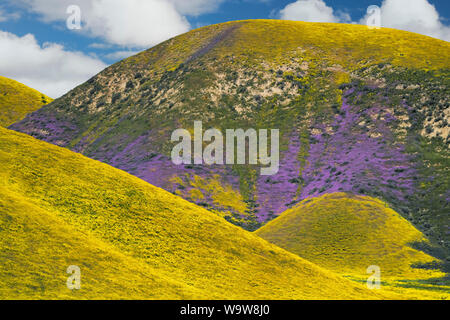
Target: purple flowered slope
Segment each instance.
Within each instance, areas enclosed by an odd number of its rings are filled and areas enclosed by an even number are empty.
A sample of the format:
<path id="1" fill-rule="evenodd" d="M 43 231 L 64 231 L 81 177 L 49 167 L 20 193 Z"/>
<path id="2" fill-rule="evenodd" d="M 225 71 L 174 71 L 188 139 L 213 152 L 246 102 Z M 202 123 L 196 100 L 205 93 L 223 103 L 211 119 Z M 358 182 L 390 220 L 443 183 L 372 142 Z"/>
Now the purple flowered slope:
<path id="1" fill-rule="evenodd" d="M 272 176 L 260 176 L 258 180 L 257 197 L 260 210 L 258 215 L 259 221 L 263 222 L 273 218 L 287 209 L 297 197 L 299 189 L 298 181 L 297 177 L 299 176 L 301 165 L 298 156 L 300 148 L 300 143 L 299 138 L 294 136 L 289 139 L 289 144 L 287 150 L 281 153 L 280 160 L 280 168 L 278 173 Z"/>
<path id="2" fill-rule="evenodd" d="M 402 200 L 414 191 L 413 184 L 413 179 L 416 175 L 415 169 L 411 166 L 412 158 L 405 153 L 405 147 L 394 140 L 393 135 L 388 126 L 389 122 L 393 120 L 391 114 L 382 121 L 378 121 L 375 128 L 371 130 L 360 124 L 363 120 L 361 115 L 357 114 L 351 106 L 344 103 L 341 109 L 342 114 L 337 115 L 331 126 L 335 131 L 330 134 L 324 133 L 313 135 L 308 164 L 303 173 L 305 185 L 302 190 L 300 199 L 319 196 L 325 193 L 342 192 L 353 192 L 357 194 L 363 194 L 377 192 L 381 195 L 391 194 L 395 197 Z M 380 112 L 379 108 L 374 107 L 365 111 L 367 115 L 372 117 Z"/>

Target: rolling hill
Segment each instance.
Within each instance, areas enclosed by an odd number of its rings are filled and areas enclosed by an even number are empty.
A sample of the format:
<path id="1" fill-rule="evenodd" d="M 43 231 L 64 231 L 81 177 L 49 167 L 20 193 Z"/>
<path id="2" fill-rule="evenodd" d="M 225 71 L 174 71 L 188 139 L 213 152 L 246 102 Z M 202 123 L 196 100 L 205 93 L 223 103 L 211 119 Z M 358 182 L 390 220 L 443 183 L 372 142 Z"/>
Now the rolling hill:
<path id="1" fill-rule="evenodd" d="M 450 229 L 449 202 L 450 198 L 449 111 L 449 43 L 417 34 L 389 29 L 369 30 L 365 26 L 266 20 L 232 22 L 204 27 L 169 40 L 151 49 L 113 65 L 74 90 L 9 128 L 72 150 L 111 165 L 217 213 L 229 221 L 248 230 L 254 230 L 305 199 L 330 193 L 343 192 L 372 196 L 386 202 L 450 255 Z M 202 120 L 204 128 L 216 127 L 221 130 L 243 128 L 275 128 L 281 130 L 281 156 L 280 171 L 272 177 L 260 177 L 258 166 L 175 166 L 170 159 L 170 151 L 174 145 L 170 140 L 171 133 L 178 128 L 192 129 L 195 120 Z"/>
<path id="2" fill-rule="evenodd" d="M 379 267 L 382 287 L 387 292 L 415 295 L 427 299 L 450 299 L 450 284 L 448 276 L 442 270 L 443 262 L 432 257 L 419 250 L 430 246 L 428 239 L 405 219 L 389 207 L 387 203 L 367 196 L 361 196 L 345 193 L 335 193 L 304 200 L 255 232 L 259 236 L 318 265 L 356 281 L 366 282 L 368 275 L 373 273 L 367 268 Z"/>
<path id="3" fill-rule="evenodd" d="M 23 119 L 27 114 L 37 110 L 43 106 L 54 100 L 16 81 L 0 76 L 0 126 L 5 127 Z"/>
<path id="4" fill-rule="evenodd" d="M 233 225 L 216 215 L 124 172 L 66 149 L 51 145 L 20 133 L 0 128 L 0 268 L 0 299 L 131 299 L 358 299 L 399 298 L 398 295 L 375 292 L 313 264 L 266 241 L 253 234 Z M 81 267 L 81 290 L 72 292 L 66 288 L 66 269 L 70 264 Z"/>
<path id="5" fill-rule="evenodd" d="M 10 192 L 3 185 L 0 189 L 0 219 L 0 249 L 0 270 L 1 274 L 0 299 L 121 299 L 183 299 L 202 298 L 205 294 L 186 285 L 164 277 L 144 263 L 121 253 L 112 246 L 82 232 L 76 227 L 71 226 L 54 213 L 29 202 L 23 196 Z M 82 291 L 69 291 L 65 284 L 69 276 L 66 272 L 67 267 L 77 265 L 82 269 L 81 286 Z"/>
<path id="6" fill-rule="evenodd" d="M 415 265 L 431 263 L 436 260 L 411 246 L 414 244 L 427 241 L 423 234 L 397 213 L 388 207 L 386 203 L 370 197 L 339 193 L 334 193 L 303 201 L 256 231 L 259 236 L 289 251 L 297 254 L 317 264 L 342 274 L 364 277 L 367 275 L 366 269 L 373 264 L 380 267 L 385 278 L 421 279 L 443 275 L 435 272 L 411 267 Z"/>

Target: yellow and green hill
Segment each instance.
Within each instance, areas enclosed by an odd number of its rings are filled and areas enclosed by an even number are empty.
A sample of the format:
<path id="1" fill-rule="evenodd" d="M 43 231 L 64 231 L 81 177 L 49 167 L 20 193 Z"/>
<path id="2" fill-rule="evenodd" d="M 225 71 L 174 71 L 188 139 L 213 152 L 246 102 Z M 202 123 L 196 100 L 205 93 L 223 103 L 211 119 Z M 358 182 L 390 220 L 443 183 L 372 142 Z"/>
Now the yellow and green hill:
<path id="1" fill-rule="evenodd" d="M 368 278 L 367 267 L 372 266 L 380 266 L 382 281 L 386 284 L 395 281 L 412 282 L 446 276 L 442 272 L 423 268 L 417 268 L 417 266 L 433 263 L 436 259 L 418 250 L 414 249 L 412 245 L 419 242 L 428 242 L 425 236 L 410 223 L 396 212 L 388 207 L 386 203 L 368 196 L 360 196 L 343 193 L 334 193 L 315 198 L 304 200 L 295 207 L 287 211 L 255 232 L 263 238 L 318 265 L 350 278 L 363 280 Z M 449 297 L 449 288 L 436 289 L 436 298 Z M 430 288 L 424 285 L 422 289 Z"/>
<path id="2" fill-rule="evenodd" d="M 25 118 L 27 114 L 37 110 L 52 101 L 52 99 L 41 93 L 18 82 L 4 77 L 0 76 L 0 126 L 7 127 L 12 124 Z"/>
<path id="3" fill-rule="evenodd" d="M 146 298 L 151 299 L 203 297 L 201 292 L 186 285 L 160 275 L 147 264 L 121 253 L 111 245 L 96 239 L 67 224 L 53 212 L 41 208 L 2 186 L 0 190 L 0 221 L 1 225 L 0 254 L 0 276 L 0 299 L 71 299 L 76 298 L 133 299 Z M 78 265 L 82 271 L 81 291 L 71 291 L 64 285 L 69 275 L 65 271 L 72 265 Z"/>
<path id="4" fill-rule="evenodd" d="M 217 299 L 347 299 L 397 298 L 397 295 L 382 295 L 315 265 L 223 220 L 214 214 L 119 170 L 67 150 L 0 127 L 0 267 L 0 299 L 68 298 Z M 66 288 L 66 270 L 69 265 L 79 265 L 82 275 L 82 289 L 73 293 Z"/>

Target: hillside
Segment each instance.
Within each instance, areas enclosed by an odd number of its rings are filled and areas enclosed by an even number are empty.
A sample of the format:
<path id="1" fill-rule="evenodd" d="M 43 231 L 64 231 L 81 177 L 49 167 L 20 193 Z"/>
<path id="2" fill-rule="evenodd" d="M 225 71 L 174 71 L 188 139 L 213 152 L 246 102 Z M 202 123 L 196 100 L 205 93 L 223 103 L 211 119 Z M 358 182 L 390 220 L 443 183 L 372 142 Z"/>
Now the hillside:
<path id="1" fill-rule="evenodd" d="M 143 262 L 121 253 L 112 246 L 85 233 L 67 223 L 53 212 L 41 208 L 19 194 L 11 192 L 3 186 L 0 189 L 0 231 L 1 236 L 0 241 L 0 299 L 125 299 L 184 299 L 201 298 L 206 294 L 163 276 Z M 79 266 L 82 271 L 81 285 L 82 291 L 69 291 L 66 286 L 67 276 L 66 269 L 73 264 Z"/>
<path id="2" fill-rule="evenodd" d="M 342 278 L 225 221 L 220 217 L 126 173 L 83 156 L 15 132 L 0 128 L 0 218 L 0 269 L 0 299 L 59 298 L 83 298 L 194 299 L 358 299 L 396 297 L 370 291 L 363 286 Z M 82 273 L 82 290 L 72 293 L 66 287 L 66 270 L 69 265 L 79 265 Z"/>
<path id="3" fill-rule="evenodd" d="M 352 195 L 343 193 L 335 193 L 303 201 L 260 229 L 255 232 L 263 238 L 285 249 L 338 273 L 365 277 L 368 266 L 377 265 L 381 268 L 384 277 L 395 278 L 414 279 L 429 278 L 440 274 L 428 270 L 413 268 L 414 265 L 431 263 L 434 259 L 411 246 L 415 243 L 427 241 L 423 235 L 407 221 L 381 201 L 369 197 Z"/>
<path id="4" fill-rule="evenodd" d="M 0 76 L 0 126 L 5 127 L 23 119 L 27 114 L 37 110 L 43 106 L 54 100 L 16 81 Z"/>
<path id="5" fill-rule="evenodd" d="M 232 22 L 204 27 L 169 40 L 151 49 L 113 65 L 66 95 L 15 124 L 10 128 L 80 153 L 118 168 L 215 212 L 234 224 L 253 230 L 305 199 L 335 192 L 348 192 L 367 195 L 384 200 L 394 209 L 420 229 L 434 244 L 438 244 L 450 252 L 450 223 L 449 210 L 450 188 L 449 119 L 450 43 L 412 33 L 389 29 L 369 30 L 365 26 L 264 20 Z M 191 131 L 195 120 L 202 120 L 204 129 L 214 127 L 221 130 L 243 128 L 275 128 L 281 130 L 281 161 L 279 174 L 269 177 L 261 177 L 257 166 L 175 166 L 170 159 L 171 144 L 170 137 L 174 129 L 183 128 Z"/>
<path id="6" fill-rule="evenodd" d="M 305 200 L 256 231 L 256 234 L 276 245 L 346 277 L 358 281 L 365 282 L 368 276 L 367 269 L 371 266 L 379 266 L 381 274 L 382 288 L 389 292 L 413 294 L 431 299 L 450 299 L 450 285 L 448 277 L 437 267 L 443 263 L 417 249 L 430 246 L 425 236 L 384 202 L 367 196 L 360 196 L 343 193 L 336 193 Z"/>

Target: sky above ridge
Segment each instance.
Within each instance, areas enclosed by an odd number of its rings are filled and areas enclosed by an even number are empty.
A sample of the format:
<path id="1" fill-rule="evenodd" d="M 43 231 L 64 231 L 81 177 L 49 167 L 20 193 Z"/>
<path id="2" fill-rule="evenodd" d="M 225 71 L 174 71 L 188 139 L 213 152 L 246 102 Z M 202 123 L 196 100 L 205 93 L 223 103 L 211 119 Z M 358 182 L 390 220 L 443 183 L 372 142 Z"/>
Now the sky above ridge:
<path id="1" fill-rule="evenodd" d="M 368 6 L 376 5 L 380 8 L 381 26 L 416 32 L 444 40 L 450 41 L 450 1 L 445 0 L 245 0 L 0 0 L 0 75 L 12 78 L 55 98 L 60 96 L 82 83 L 109 65 L 179 34 L 202 26 L 234 20 L 257 19 L 279 19 L 320 22 L 355 23 L 366 24 Z"/>

